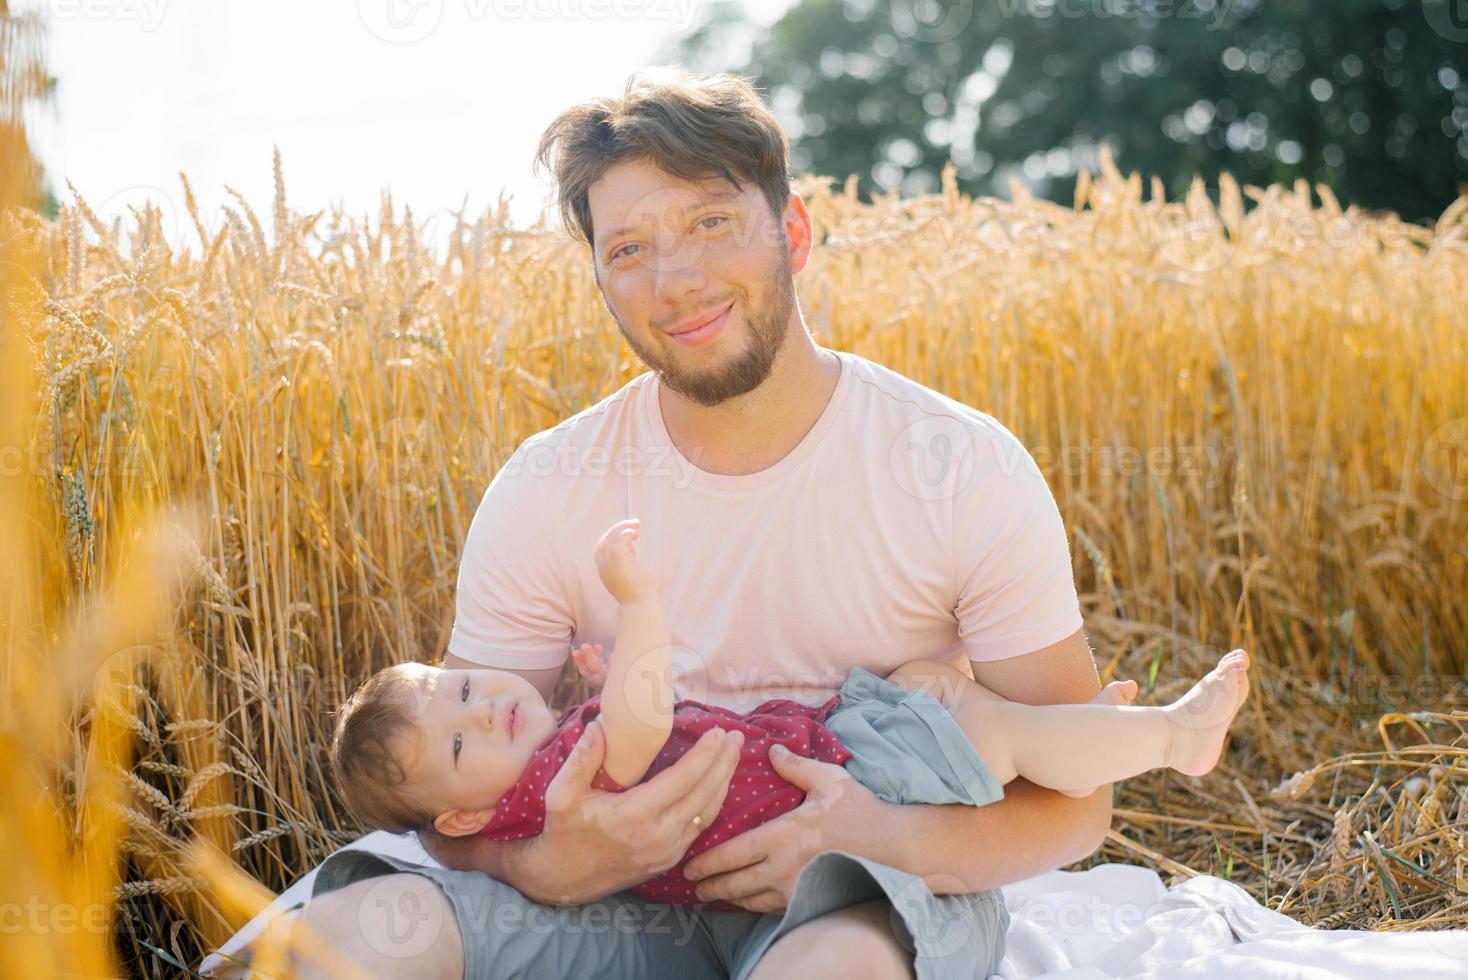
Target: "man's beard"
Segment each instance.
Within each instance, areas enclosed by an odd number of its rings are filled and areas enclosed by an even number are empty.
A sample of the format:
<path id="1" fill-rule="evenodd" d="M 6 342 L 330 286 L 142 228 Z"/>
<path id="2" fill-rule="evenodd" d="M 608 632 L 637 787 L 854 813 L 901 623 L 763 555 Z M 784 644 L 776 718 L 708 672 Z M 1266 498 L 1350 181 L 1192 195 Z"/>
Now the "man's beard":
<path id="1" fill-rule="evenodd" d="M 630 348 L 669 389 L 705 407 L 711 407 L 755 389 L 769 376 L 776 358 L 784 343 L 796 299 L 789 258 L 782 251 L 780 267 L 768 282 L 763 304 L 757 307 L 746 304 L 744 311 L 749 339 L 747 346 L 736 354 L 731 363 L 696 371 L 684 371 L 672 359 L 664 360 L 653 350 L 643 347 L 617 322 Z"/>

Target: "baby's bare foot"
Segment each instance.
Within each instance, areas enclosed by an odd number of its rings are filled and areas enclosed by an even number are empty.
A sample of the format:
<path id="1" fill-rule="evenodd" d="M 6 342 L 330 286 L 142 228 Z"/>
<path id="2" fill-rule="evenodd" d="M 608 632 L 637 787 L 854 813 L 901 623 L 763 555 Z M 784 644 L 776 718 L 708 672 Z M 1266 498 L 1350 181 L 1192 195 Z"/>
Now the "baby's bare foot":
<path id="1" fill-rule="evenodd" d="M 1173 725 L 1165 761 L 1168 765 L 1188 775 L 1201 776 L 1214 768 L 1222 752 L 1229 726 L 1245 700 L 1249 689 L 1248 674 L 1249 658 L 1246 650 L 1236 649 L 1222 657 L 1217 666 L 1180 698 L 1164 709 Z"/>

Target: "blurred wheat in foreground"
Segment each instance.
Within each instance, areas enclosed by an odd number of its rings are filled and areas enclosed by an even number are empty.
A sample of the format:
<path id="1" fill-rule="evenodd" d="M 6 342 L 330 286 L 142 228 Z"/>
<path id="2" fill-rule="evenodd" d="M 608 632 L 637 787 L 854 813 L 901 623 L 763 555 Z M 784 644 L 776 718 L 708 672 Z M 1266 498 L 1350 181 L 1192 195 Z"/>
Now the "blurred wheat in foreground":
<path id="1" fill-rule="evenodd" d="M 330 709 L 379 666 L 439 655 L 449 634 L 457 559 L 473 509 L 494 471 L 523 438 L 600 399 L 640 372 L 602 306 L 583 249 L 552 227 L 510 228 L 505 203 L 480 216 L 450 215 L 446 248 L 432 248 L 411 213 L 386 201 L 375 221 L 290 211 L 277 158 L 274 212 L 262 219 L 242 202 L 203 215 L 188 188 L 111 226 L 75 195 L 52 223 L 23 208 L 0 213 L 5 322 L 0 338 L 4 725 L 0 740 L 10 796 L 0 836 L 7 922 L 25 923 L 0 943 L 0 974 L 175 975 L 229 935 L 269 894 L 355 836 L 323 766 Z M 1462 926 L 1468 919 L 1465 645 L 1468 611 L 1468 197 L 1457 201 L 1430 230 L 1340 207 L 1327 189 L 1221 186 L 1170 204 L 1107 163 L 1069 209 L 1025 197 L 970 200 L 947 172 L 941 195 L 865 205 L 814 177 L 800 182 L 820 243 L 797 288 L 817 342 L 859 353 L 996 416 L 1032 448 L 1069 526 L 1087 630 L 1106 675 L 1141 679 L 1144 702 L 1172 698 L 1220 651 L 1241 644 L 1255 653 L 1255 691 L 1223 765 L 1201 781 L 1162 772 L 1120 786 L 1114 834 L 1094 860 L 1143 862 L 1170 876 L 1218 873 L 1307 924 L 1392 928 Z"/>

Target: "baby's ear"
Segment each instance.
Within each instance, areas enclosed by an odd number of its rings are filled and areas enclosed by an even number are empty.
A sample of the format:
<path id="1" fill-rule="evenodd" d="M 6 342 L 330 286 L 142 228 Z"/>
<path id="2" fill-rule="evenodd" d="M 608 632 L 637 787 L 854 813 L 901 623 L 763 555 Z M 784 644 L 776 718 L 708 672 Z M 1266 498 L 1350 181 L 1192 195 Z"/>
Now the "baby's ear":
<path id="1" fill-rule="evenodd" d="M 476 834 L 488 824 L 495 814 L 495 807 L 481 810 L 452 810 L 438 816 L 434 821 L 434 827 L 441 834 L 452 837 L 460 837 Z"/>

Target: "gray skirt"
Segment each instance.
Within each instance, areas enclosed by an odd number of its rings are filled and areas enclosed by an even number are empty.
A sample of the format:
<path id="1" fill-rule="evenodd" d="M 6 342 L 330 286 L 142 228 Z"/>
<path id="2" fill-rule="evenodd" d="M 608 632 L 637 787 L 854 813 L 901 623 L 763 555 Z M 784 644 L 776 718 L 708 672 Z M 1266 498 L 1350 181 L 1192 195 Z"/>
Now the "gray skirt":
<path id="1" fill-rule="evenodd" d="M 840 909 L 877 899 L 889 905 L 894 936 L 911 952 L 918 980 L 970 980 L 998 973 L 1009 917 L 999 890 L 935 896 L 921 877 L 840 850 L 820 853 L 800 872 L 783 916 L 710 911 L 655 904 L 625 892 L 573 908 L 542 906 L 488 875 L 419 865 L 362 851 L 338 851 L 323 863 L 313 886 L 313 897 L 361 880 L 398 872 L 418 873 L 436 882 L 450 901 L 465 948 L 466 980 L 603 977 L 744 980 L 773 942 L 803 924 Z M 879 797 L 891 803 L 961 803 L 980 806 L 1003 798 L 1002 788 L 949 713 L 926 692 L 906 690 L 861 668 L 853 668 L 841 690 L 842 700 L 825 722 L 854 755 L 845 768 Z M 411 922 L 405 913 L 402 928 L 435 928 L 427 918 Z"/>

